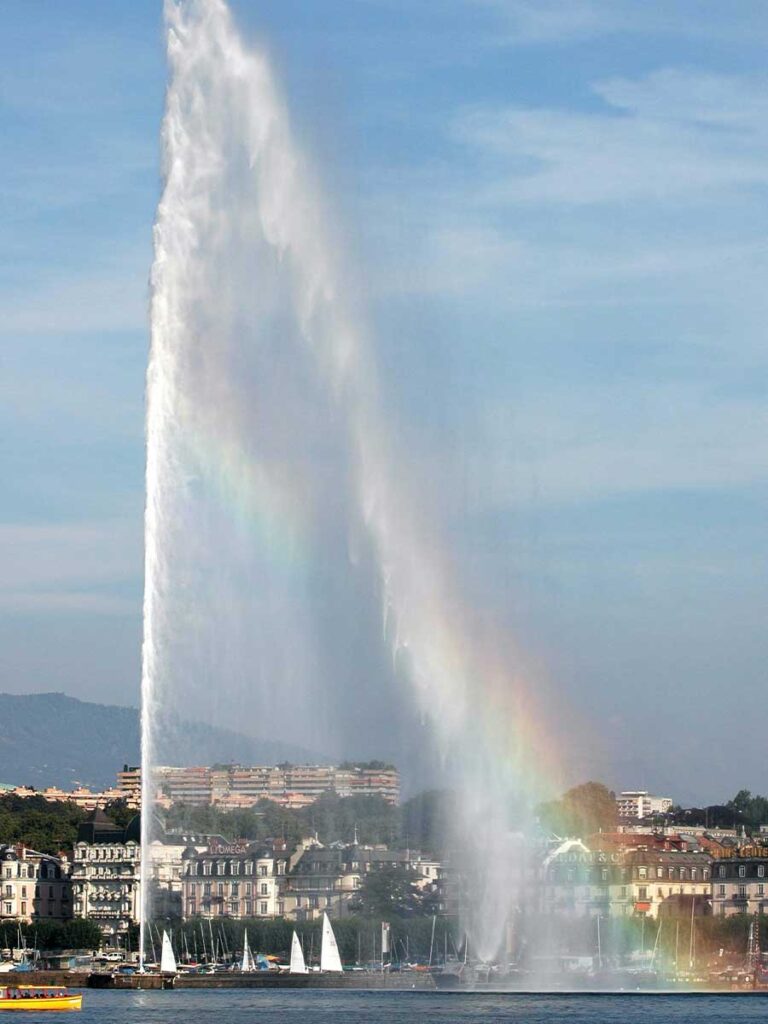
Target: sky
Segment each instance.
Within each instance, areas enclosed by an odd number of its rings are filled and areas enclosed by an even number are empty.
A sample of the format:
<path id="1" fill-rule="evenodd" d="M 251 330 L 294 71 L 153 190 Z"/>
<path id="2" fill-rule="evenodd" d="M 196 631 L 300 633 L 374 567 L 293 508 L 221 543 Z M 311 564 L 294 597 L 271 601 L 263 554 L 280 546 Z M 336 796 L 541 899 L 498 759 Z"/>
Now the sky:
<path id="1" fill-rule="evenodd" d="M 509 630 L 558 722 L 573 782 L 594 776 L 617 788 L 653 788 L 683 801 L 722 801 L 743 787 L 765 793 L 766 535 L 766 194 L 768 183 L 768 79 L 763 68 L 768 26 L 759 3 L 510 0 L 291 0 L 232 0 L 243 33 L 271 52 L 295 128 L 329 199 L 369 327 L 393 439 L 434 504 L 424 510 L 448 537 L 471 605 Z M 144 381 L 153 218 L 160 191 L 159 134 L 166 80 L 161 4 L 6 0 L 0 52 L 0 114 L 4 159 L 0 167 L 0 456 L 5 487 L 0 523 L 0 685 L 8 692 L 64 691 L 87 700 L 138 703 L 141 635 Z M 375 756 L 376 723 L 367 723 L 360 738 Z"/>

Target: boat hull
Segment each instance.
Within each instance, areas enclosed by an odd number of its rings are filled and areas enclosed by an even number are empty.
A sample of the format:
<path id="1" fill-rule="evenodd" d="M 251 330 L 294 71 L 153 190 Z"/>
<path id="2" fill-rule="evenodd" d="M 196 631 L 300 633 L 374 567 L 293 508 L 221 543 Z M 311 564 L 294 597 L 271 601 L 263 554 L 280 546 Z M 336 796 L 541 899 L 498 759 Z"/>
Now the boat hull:
<path id="1" fill-rule="evenodd" d="M 82 1006 L 82 994 L 69 994 L 64 996 L 46 997 L 35 997 L 21 996 L 17 998 L 11 997 L 0 999 L 0 1012 L 5 1011 L 13 1012 L 28 1011 L 38 1012 L 45 1011 L 79 1011 Z"/>

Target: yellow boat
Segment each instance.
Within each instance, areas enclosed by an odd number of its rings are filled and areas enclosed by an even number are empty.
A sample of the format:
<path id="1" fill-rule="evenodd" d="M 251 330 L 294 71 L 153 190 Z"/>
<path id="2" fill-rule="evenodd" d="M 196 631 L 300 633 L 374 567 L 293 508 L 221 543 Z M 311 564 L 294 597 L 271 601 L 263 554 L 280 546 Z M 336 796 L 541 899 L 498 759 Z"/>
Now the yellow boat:
<path id="1" fill-rule="evenodd" d="M 16 988 L 8 987 L 0 987 L 0 1011 L 67 1011 L 80 1010 L 82 1005 L 82 994 L 69 992 L 65 989 L 52 986 L 20 986 Z"/>

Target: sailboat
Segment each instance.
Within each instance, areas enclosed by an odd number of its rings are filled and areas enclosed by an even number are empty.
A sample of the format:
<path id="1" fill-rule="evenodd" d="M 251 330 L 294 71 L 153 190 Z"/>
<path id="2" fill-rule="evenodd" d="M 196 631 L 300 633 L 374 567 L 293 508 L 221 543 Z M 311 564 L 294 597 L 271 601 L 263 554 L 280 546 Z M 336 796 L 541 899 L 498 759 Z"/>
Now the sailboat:
<path id="1" fill-rule="evenodd" d="M 256 971 L 257 967 L 250 949 L 248 941 L 247 928 L 244 934 L 244 948 L 241 966 L 241 972 L 248 973 Z"/>
<path id="2" fill-rule="evenodd" d="M 302 947 L 296 931 L 293 932 L 290 960 L 290 974 L 304 974 L 308 973 L 307 967 L 304 958 Z"/>
<path id="3" fill-rule="evenodd" d="M 163 931 L 160 971 L 163 974 L 177 974 L 177 965 L 170 938 L 167 932 Z"/>
<path id="4" fill-rule="evenodd" d="M 321 972 L 341 972 L 343 969 L 336 939 L 329 919 L 327 913 L 323 913 L 323 922 L 320 967 Z"/>

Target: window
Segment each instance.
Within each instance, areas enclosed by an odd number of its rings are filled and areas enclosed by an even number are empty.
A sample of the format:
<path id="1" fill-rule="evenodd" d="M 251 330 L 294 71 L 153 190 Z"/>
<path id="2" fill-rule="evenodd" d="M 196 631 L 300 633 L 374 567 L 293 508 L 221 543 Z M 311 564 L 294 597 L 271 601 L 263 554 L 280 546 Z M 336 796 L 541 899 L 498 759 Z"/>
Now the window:
<path id="1" fill-rule="evenodd" d="M 226 871 L 226 862 L 220 860 L 217 864 L 217 875 L 224 875 Z"/>
<path id="2" fill-rule="evenodd" d="M 231 896 L 234 898 L 238 898 L 239 894 L 239 882 L 231 882 Z"/>
<path id="3" fill-rule="evenodd" d="M 27 905 L 24 901 L 21 904 L 21 912 L 22 916 L 26 916 L 27 912 Z"/>
<path id="4" fill-rule="evenodd" d="M 51 884 L 51 886 L 49 886 L 49 898 L 53 898 L 54 896 L 54 888 Z"/>
<path id="5" fill-rule="evenodd" d="M 268 872 L 268 869 L 266 865 L 262 865 L 260 866 L 260 870 L 259 872 L 262 877 L 267 876 Z"/>
<path id="6" fill-rule="evenodd" d="M 757 870 L 757 876 L 761 878 L 765 876 L 765 866 L 761 864 L 762 865 L 758 865 Z"/>
<path id="7" fill-rule="evenodd" d="M 212 866 L 210 862 L 204 862 L 203 867 L 203 875 L 211 875 L 212 872 L 211 869 Z"/>
<path id="8" fill-rule="evenodd" d="M 13 886 L 11 885 L 6 885 L 5 888 L 5 893 L 6 897 L 12 897 L 13 895 Z"/>
<path id="9" fill-rule="evenodd" d="M 647 887 L 641 885 L 638 889 L 638 899 L 643 901 L 647 900 Z"/>
<path id="10" fill-rule="evenodd" d="M 5 877 L 7 878 L 11 878 L 12 876 L 12 870 L 10 867 L 6 867 L 5 873 Z"/>
<path id="11" fill-rule="evenodd" d="M 657 878 L 662 878 L 663 876 L 663 868 L 661 867 L 657 867 L 657 871 L 656 872 Z"/>
<path id="12" fill-rule="evenodd" d="M 250 897 L 252 893 L 252 883 L 248 882 L 246 883 L 245 884 L 245 892 L 247 897 Z"/>
<path id="13" fill-rule="evenodd" d="M 726 893 L 726 888 L 724 884 L 720 884 L 718 890 L 720 898 L 721 897 L 725 897 Z"/>
<path id="14" fill-rule="evenodd" d="M 608 870 L 604 868 L 604 869 L 601 870 L 601 877 L 603 881 L 607 881 L 608 879 Z"/>
<path id="15" fill-rule="evenodd" d="M 223 896 L 224 892 L 224 883 L 218 883 L 217 886 L 217 895 L 222 896 Z"/>
<path id="16" fill-rule="evenodd" d="M 234 875 L 239 875 L 240 871 L 240 863 L 235 861 L 231 862 L 231 873 Z"/>
<path id="17" fill-rule="evenodd" d="M 253 911 L 252 910 L 252 902 L 248 899 L 245 904 L 245 912 L 246 916 L 251 916 Z"/>
<path id="18" fill-rule="evenodd" d="M 659 887 L 657 890 L 657 895 L 659 898 L 663 898 L 663 890 Z"/>
<path id="19" fill-rule="evenodd" d="M 245 863 L 245 874 L 249 875 L 253 874 L 253 862 L 249 861 Z"/>
<path id="20" fill-rule="evenodd" d="M 697 870 L 695 867 L 691 868 L 691 879 L 694 880 L 697 878 Z"/>
<path id="21" fill-rule="evenodd" d="M 718 868 L 718 877 L 723 878 L 727 877 L 726 876 L 726 869 L 725 865 L 720 865 Z"/>
<path id="22" fill-rule="evenodd" d="M 739 865 L 738 870 L 738 876 L 743 879 L 746 875 L 746 869 L 745 865 Z"/>
<path id="23" fill-rule="evenodd" d="M 203 888 L 204 896 L 211 896 L 211 882 L 205 882 Z"/>
<path id="24" fill-rule="evenodd" d="M 13 911 L 13 904 L 10 902 L 6 902 L 5 905 L 5 912 L 7 915 L 11 915 Z"/>
<path id="25" fill-rule="evenodd" d="M 266 902 L 261 902 L 260 907 L 260 913 L 266 915 L 268 912 L 268 903 Z"/>
<path id="26" fill-rule="evenodd" d="M 738 899 L 746 899 L 747 895 L 746 885 L 740 884 L 738 888 Z"/>
<path id="27" fill-rule="evenodd" d="M 764 885 L 765 884 L 761 883 L 757 885 L 757 894 L 762 897 L 764 894 Z"/>
<path id="28" fill-rule="evenodd" d="M 284 916 L 285 911 L 285 907 L 284 902 L 280 901 L 277 904 L 277 912 L 279 916 Z"/>
<path id="29" fill-rule="evenodd" d="M 268 886 L 265 882 L 260 885 L 260 893 L 263 897 L 264 896 L 268 895 Z"/>
<path id="30" fill-rule="evenodd" d="M 640 866 L 638 869 L 638 877 L 642 879 L 647 879 L 647 866 Z"/>
<path id="31" fill-rule="evenodd" d="M 621 888 L 620 893 L 622 898 L 626 898 L 627 894 L 627 886 L 623 885 Z"/>

